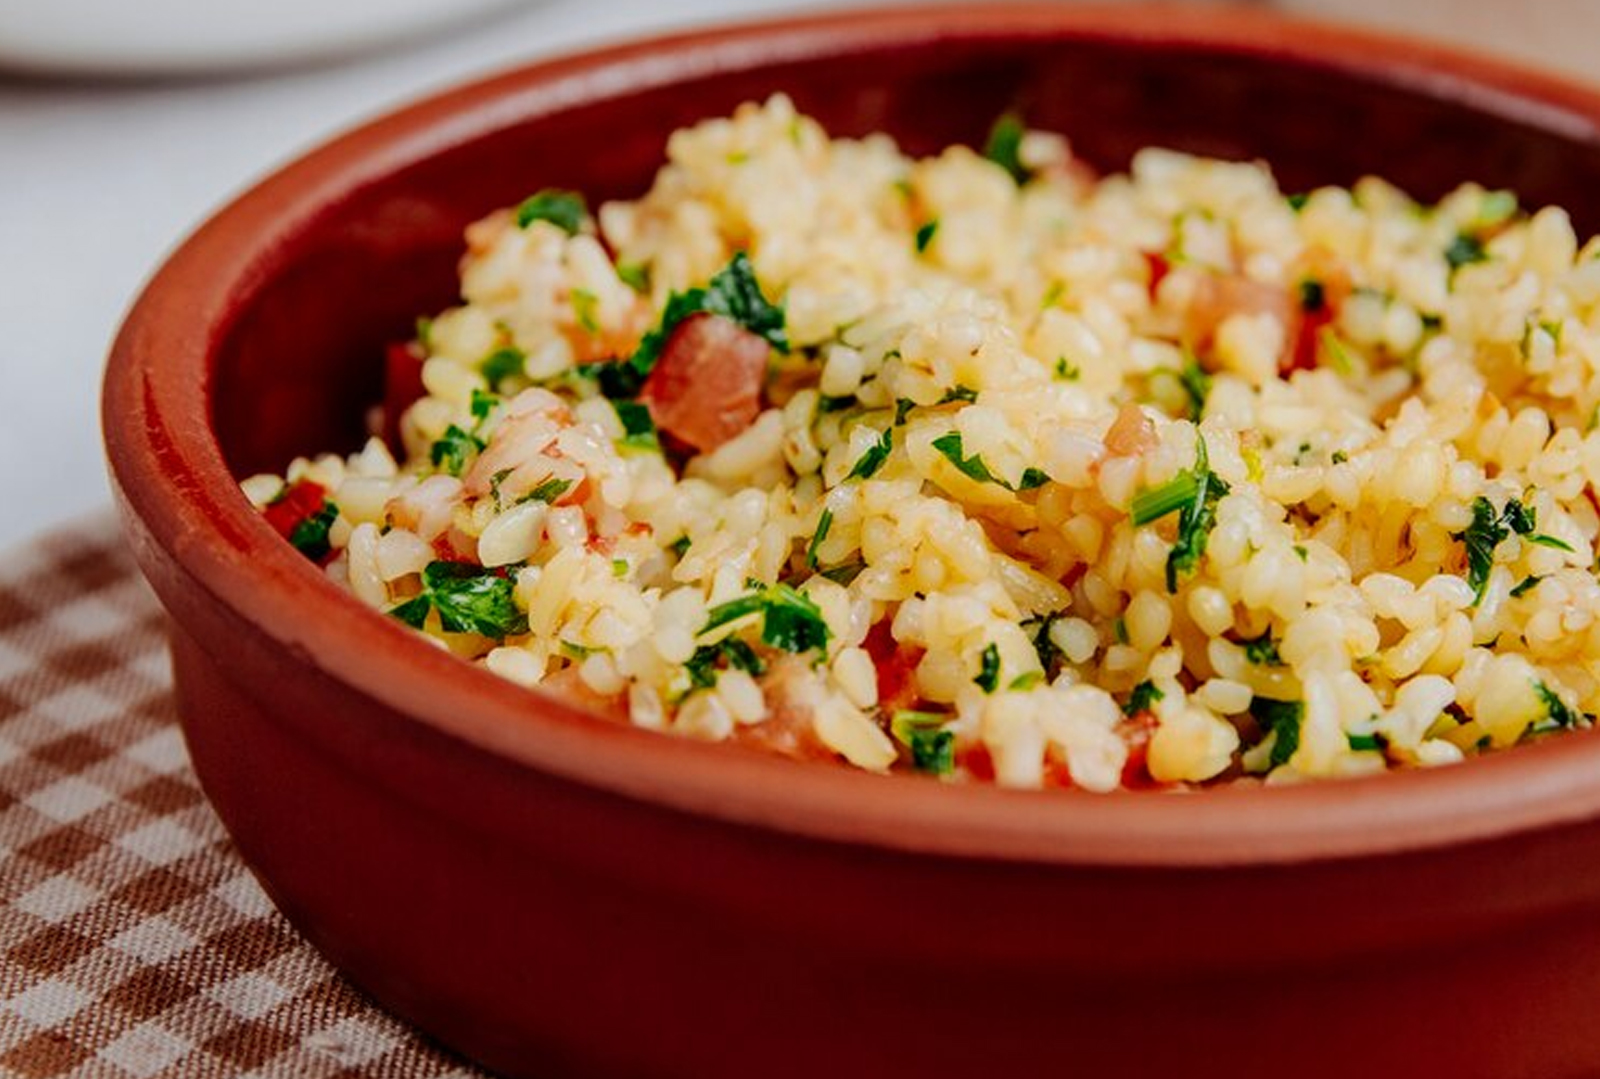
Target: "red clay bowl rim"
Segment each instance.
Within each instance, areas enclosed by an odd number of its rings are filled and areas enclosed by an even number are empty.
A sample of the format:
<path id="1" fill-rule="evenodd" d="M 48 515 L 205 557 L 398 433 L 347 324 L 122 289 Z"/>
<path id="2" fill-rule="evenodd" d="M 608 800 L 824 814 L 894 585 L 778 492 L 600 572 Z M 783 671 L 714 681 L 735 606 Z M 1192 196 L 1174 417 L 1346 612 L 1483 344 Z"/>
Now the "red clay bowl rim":
<path id="1" fill-rule="evenodd" d="M 1082 38 L 1176 44 L 1267 57 L 1466 101 L 1480 109 L 1596 141 L 1600 92 L 1482 56 L 1418 41 L 1259 12 L 1156 7 L 1003 4 L 976 9 L 906 8 L 844 12 L 694 31 L 544 61 L 437 94 L 345 134 L 293 162 L 221 210 L 172 253 L 134 305 L 113 347 L 104 383 L 103 420 L 114 482 L 129 511 L 204 593 L 264 630 L 291 653 L 407 717 L 533 769 L 677 811 L 817 839 L 931 855 L 1061 864 L 1169 867 L 1284 863 L 1375 856 L 1451 846 L 1600 817 L 1600 735 L 1571 735 L 1457 767 L 1273 789 L 1229 788 L 1188 795 L 1039 794 L 813 767 L 604 722 L 551 696 L 532 709 L 528 692 L 431 648 L 338 589 L 288 546 L 252 511 L 229 474 L 208 424 L 206 359 L 226 328 L 228 295 L 249 296 L 280 237 L 314 225 L 318 206 L 418 158 L 445 151 L 482 133 L 569 106 L 725 70 L 852 51 L 891 39 L 926 46 L 949 34 L 997 38 L 1044 28 Z"/>

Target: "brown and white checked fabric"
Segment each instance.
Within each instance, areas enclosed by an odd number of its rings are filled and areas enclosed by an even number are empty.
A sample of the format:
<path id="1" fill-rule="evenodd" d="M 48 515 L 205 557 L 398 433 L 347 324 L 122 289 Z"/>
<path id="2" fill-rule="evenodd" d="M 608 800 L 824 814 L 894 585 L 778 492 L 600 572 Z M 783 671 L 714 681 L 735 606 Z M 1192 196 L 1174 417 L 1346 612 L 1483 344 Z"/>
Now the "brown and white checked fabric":
<path id="1" fill-rule="evenodd" d="M 198 787 L 175 721 L 161 611 L 121 545 L 109 515 L 43 539 L 0 559 L 0 1075 L 19 1079 L 163 1077 L 381 1077 L 399 1079 L 481 1076 L 370 1003 L 331 969 L 279 916 L 240 861 Z"/>

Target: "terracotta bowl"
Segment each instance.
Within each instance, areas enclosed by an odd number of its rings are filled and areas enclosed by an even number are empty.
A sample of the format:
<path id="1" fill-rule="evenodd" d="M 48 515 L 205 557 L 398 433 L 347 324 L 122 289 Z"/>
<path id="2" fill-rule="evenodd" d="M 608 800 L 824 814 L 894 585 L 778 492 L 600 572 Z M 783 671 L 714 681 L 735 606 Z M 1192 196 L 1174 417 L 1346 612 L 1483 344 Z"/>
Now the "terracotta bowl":
<path id="1" fill-rule="evenodd" d="M 436 96 L 337 139 L 261 183 L 200 228 L 160 269 L 122 329 L 105 376 L 104 420 L 115 482 L 132 548 L 172 616 L 178 703 L 197 772 L 239 847 L 286 915 L 334 962 L 387 1007 L 475 1059 L 515 1076 L 1343 1076 L 1558 1077 L 1600 1073 L 1600 736 L 1577 734 L 1450 769 L 1287 789 L 1220 790 L 1192 796 L 1029 794 L 856 774 L 615 726 L 461 664 L 343 594 L 254 516 L 233 480 L 317 449 L 353 446 L 380 385 L 383 345 L 452 299 L 463 225 L 542 186 L 577 187 L 596 199 L 641 193 L 672 129 L 781 89 L 839 134 L 888 130 L 914 153 L 977 140 L 1006 107 L 1066 133 L 1093 164 L 1112 169 L 1146 143 L 1271 161 L 1288 191 L 1379 172 L 1426 199 L 1467 178 L 1568 207 L 1582 232 L 1600 229 L 1600 92 L 1429 45 L 1233 10 L 997 5 L 855 13 L 693 33 L 542 63 Z"/>

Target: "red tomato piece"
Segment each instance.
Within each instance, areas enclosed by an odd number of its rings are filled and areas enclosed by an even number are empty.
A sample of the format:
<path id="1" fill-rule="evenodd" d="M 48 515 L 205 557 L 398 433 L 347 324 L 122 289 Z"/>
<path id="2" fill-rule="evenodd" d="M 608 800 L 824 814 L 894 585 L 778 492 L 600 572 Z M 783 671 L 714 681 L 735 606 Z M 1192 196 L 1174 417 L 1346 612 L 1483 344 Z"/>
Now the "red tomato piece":
<path id="1" fill-rule="evenodd" d="M 880 709 L 887 713 L 914 707 L 920 698 L 915 685 L 915 669 L 925 652 L 922 648 L 901 644 L 892 637 L 889 621 L 885 620 L 877 623 L 870 629 L 862 645 L 872 659 L 876 670 L 879 705 Z"/>
<path id="2" fill-rule="evenodd" d="M 1158 724 L 1157 717 L 1147 709 L 1136 713 L 1119 724 L 1117 730 L 1128 746 L 1128 755 L 1122 774 L 1122 786 L 1131 789 L 1147 789 L 1162 786 L 1149 773 L 1147 764 L 1149 743 Z"/>
<path id="3" fill-rule="evenodd" d="M 673 330 L 641 391 L 639 399 L 647 405 L 657 426 L 700 452 L 711 451 L 746 430 L 758 415 L 769 353 L 768 341 L 723 316 L 701 313 L 688 317 Z"/>
<path id="4" fill-rule="evenodd" d="M 269 524 L 285 539 L 289 539 L 300 524 L 321 510 L 326 500 L 326 491 L 320 484 L 307 480 L 300 480 L 286 487 L 280 496 L 264 508 L 263 515 Z"/>

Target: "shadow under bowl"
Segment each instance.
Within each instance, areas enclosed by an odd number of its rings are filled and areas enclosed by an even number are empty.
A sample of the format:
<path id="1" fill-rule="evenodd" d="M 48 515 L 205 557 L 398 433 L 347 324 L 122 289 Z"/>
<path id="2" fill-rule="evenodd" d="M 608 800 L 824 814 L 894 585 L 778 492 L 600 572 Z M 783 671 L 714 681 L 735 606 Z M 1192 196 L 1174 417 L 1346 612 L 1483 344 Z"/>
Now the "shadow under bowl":
<path id="1" fill-rule="evenodd" d="M 384 343 L 409 337 L 414 317 L 452 303 L 463 226 L 541 186 L 578 188 L 594 202 L 644 191 L 672 130 L 780 90 L 840 136 L 887 130 L 912 154 L 980 140 L 1006 108 L 1068 135 L 1080 156 L 1113 170 L 1146 144 L 1270 162 L 1287 191 L 1379 174 L 1427 200 L 1468 178 L 1568 208 L 1581 233 L 1600 229 L 1600 93 L 1428 44 L 1238 10 L 1000 4 L 848 13 L 665 38 L 542 63 L 432 97 L 329 142 L 242 195 L 185 242 L 156 274 L 123 327 L 107 368 L 103 414 L 115 488 L 134 553 L 171 615 L 179 710 L 198 775 L 244 856 L 292 923 L 375 999 L 471 1057 L 514 1076 L 946 1076 L 994 1074 L 1575 1076 L 1600 1072 L 1600 739 L 1581 733 L 1451 769 L 1282 789 L 1224 789 L 1193 796 L 1036 795 L 810 767 L 609 724 L 453 660 L 345 595 L 272 533 L 237 490 L 236 477 L 281 467 L 294 455 L 358 444 L 364 410 L 380 397 Z"/>

